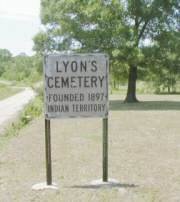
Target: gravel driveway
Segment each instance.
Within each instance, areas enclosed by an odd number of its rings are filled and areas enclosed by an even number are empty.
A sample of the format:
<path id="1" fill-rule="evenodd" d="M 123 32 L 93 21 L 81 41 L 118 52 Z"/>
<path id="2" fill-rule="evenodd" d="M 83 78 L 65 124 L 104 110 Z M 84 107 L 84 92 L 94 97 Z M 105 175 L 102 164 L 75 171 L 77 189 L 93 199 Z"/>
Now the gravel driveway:
<path id="1" fill-rule="evenodd" d="M 23 109 L 23 108 L 30 100 L 34 98 L 35 94 L 35 92 L 30 88 L 25 88 L 24 90 L 19 93 L 15 94 L 15 95 L 1 101 L 0 102 L 0 114 L 1 112 L 0 121 L 0 127 L 2 127 L 5 122 L 15 117 L 19 111 Z"/>

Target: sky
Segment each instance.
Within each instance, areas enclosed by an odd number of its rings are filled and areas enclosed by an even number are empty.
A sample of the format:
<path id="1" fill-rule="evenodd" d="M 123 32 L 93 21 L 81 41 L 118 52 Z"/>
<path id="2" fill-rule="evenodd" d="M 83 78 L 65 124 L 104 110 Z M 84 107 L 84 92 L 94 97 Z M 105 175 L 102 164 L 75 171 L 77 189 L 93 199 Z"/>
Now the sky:
<path id="1" fill-rule="evenodd" d="M 21 53 L 25 53 L 29 55 L 31 55 L 35 52 L 32 51 L 33 43 L 32 39 L 35 34 L 40 30 L 40 0 L 0 0 L 0 48 L 7 49 L 14 55 L 17 55 Z"/>

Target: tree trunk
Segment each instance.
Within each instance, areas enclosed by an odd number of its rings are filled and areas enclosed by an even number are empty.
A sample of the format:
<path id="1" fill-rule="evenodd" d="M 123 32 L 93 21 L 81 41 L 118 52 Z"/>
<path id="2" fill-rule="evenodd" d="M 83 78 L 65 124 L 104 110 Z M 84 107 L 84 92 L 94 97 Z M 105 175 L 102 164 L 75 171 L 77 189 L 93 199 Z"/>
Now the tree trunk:
<path id="1" fill-rule="evenodd" d="M 168 94 L 170 94 L 171 90 L 170 89 L 170 85 L 168 85 Z"/>
<path id="2" fill-rule="evenodd" d="M 137 98 L 136 97 L 136 88 L 137 72 L 137 66 L 133 65 L 131 65 L 129 71 L 128 86 L 127 95 L 125 101 L 126 102 L 130 103 L 131 101 L 131 103 L 134 102 L 138 102 Z"/>
<path id="3" fill-rule="evenodd" d="M 114 89 L 116 89 L 116 81 L 115 78 L 113 84 L 114 82 Z"/>

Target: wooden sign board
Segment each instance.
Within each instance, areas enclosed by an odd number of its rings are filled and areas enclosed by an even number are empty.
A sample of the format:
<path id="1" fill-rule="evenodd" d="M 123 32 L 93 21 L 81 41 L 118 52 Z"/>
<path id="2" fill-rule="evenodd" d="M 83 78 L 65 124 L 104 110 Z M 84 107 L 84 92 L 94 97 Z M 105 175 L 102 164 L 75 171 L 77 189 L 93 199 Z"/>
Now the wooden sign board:
<path id="1" fill-rule="evenodd" d="M 108 116 L 108 83 L 109 63 L 107 55 L 103 54 L 52 54 L 44 56 L 44 64 L 45 86 L 45 119 L 60 118 L 90 117 L 102 117 L 104 118 Z"/>

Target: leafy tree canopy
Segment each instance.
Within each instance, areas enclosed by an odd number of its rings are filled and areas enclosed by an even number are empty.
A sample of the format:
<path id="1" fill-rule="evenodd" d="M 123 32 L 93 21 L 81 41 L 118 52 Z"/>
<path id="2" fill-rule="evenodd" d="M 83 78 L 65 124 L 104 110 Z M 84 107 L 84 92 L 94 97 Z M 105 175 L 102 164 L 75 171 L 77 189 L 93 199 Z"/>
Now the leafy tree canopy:
<path id="1" fill-rule="evenodd" d="M 41 18 L 42 22 L 45 26 L 45 30 L 43 33 L 39 33 L 35 38 L 35 49 L 42 53 L 49 51 L 74 50 L 80 52 L 105 52 L 109 54 L 112 64 L 121 63 L 121 66 L 128 67 L 129 71 L 129 76 L 128 95 L 130 99 L 126 100 L 134 101 L 136 100 L 135 91 L 136 87 L 137 67 L 143 65 L 145 58 L 142 50 L 143 46 L 152 46 L 157 37 L 163 37 L 162 33 L 176 31 L 180 29 L 178 22 L 179 10 L 180 4 L 178 0 L 97 0 L 41 0 Z M 149 44 L 144 42 L 148 40 Z"/>

